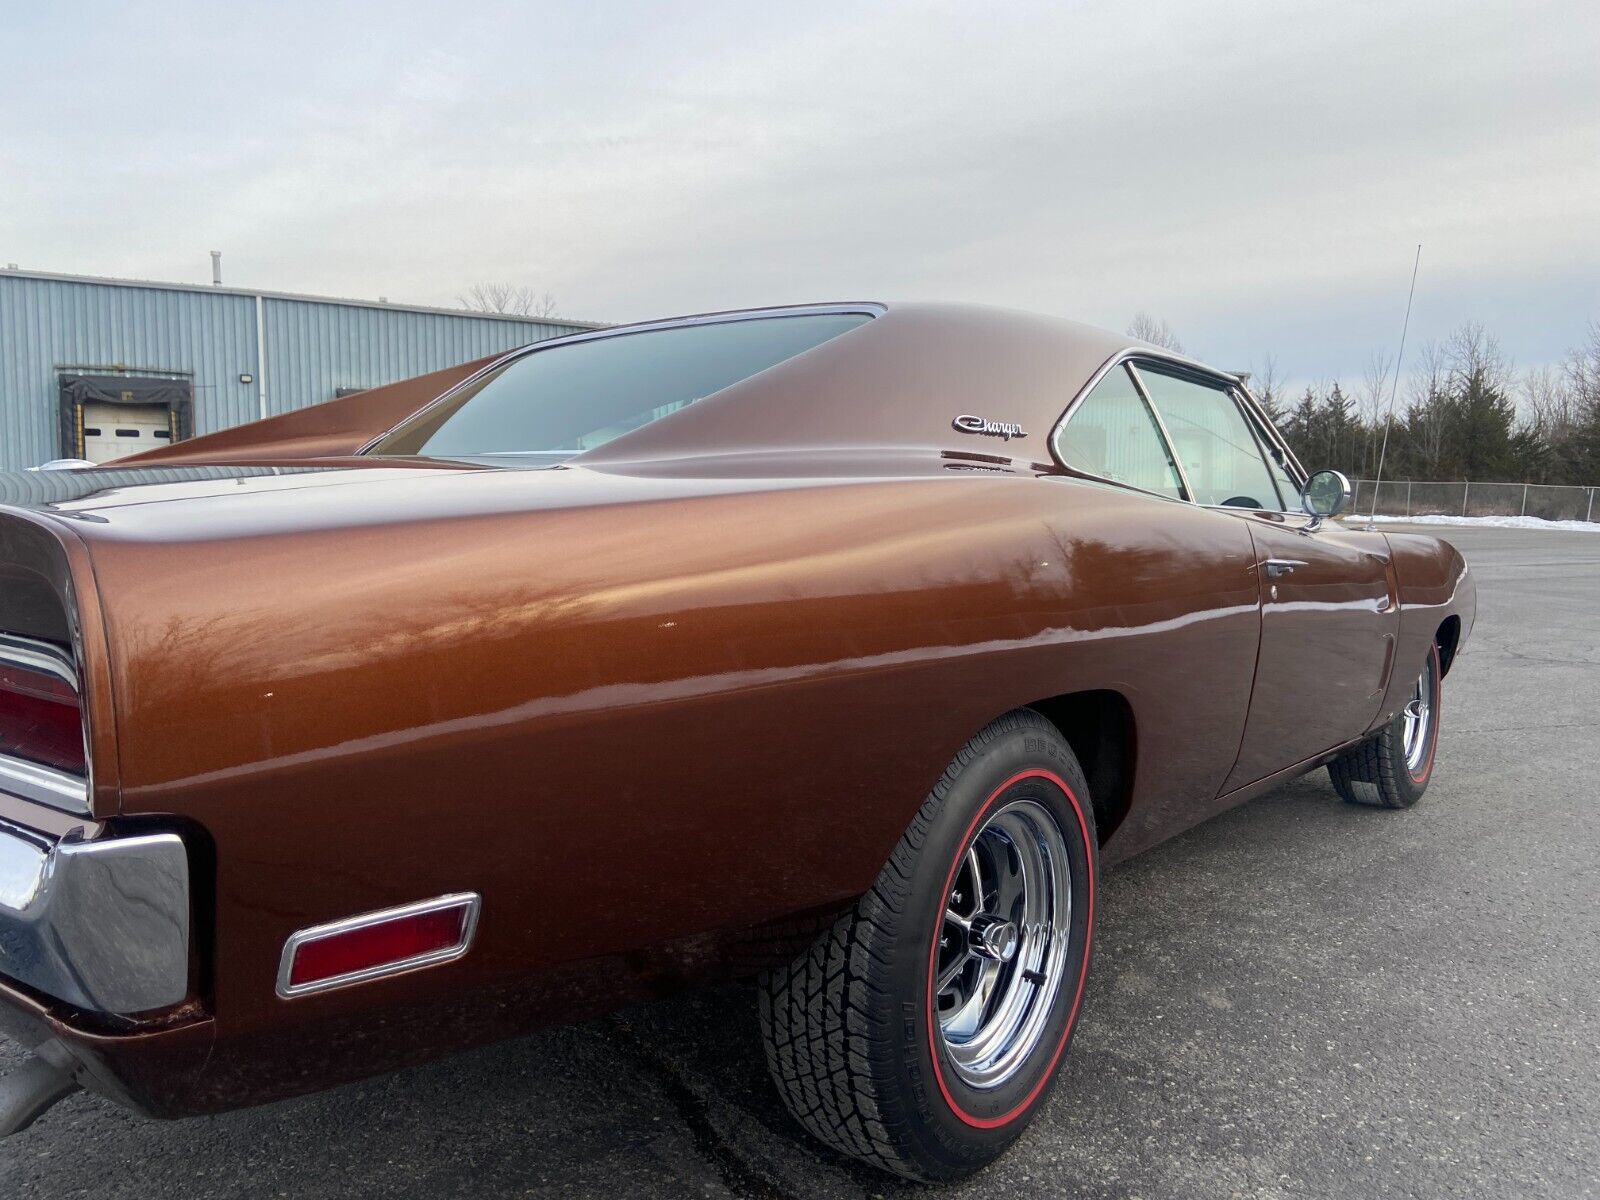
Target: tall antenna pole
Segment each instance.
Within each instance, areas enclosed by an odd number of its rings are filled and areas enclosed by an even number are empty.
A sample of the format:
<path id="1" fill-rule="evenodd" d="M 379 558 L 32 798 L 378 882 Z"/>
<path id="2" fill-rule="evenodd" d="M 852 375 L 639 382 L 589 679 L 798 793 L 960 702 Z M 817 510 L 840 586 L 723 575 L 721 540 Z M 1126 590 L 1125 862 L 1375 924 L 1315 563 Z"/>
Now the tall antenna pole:
<path id="1" fill-rule="evenodd" d="M 1375 518 L 1379 492 L 1381 488 L 1387 445 L 1392 424 L 1407 335 L 1422 247 L 1420 242 L 1417 247 L 1400 342 L 1395 368 L 1395 375 L 1391 391 L 1391 400 L 1386 421 L 1376 478 L 1374 484 L 1372 503 L 1367 530 L 1375 529 Z"/>

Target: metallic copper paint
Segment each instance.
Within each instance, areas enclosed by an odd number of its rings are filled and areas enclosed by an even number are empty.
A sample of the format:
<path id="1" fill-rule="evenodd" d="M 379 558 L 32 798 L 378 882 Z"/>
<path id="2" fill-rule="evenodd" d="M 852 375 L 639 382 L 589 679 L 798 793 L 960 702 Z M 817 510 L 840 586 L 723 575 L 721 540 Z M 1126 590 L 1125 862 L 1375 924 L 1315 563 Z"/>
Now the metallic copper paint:
<path id="1" fill-rule="evenodd" d="M 563 466 L 529 471 L 365 458 L 321 459 L 333 472 L 127 486 L 36 511 L 0 511 L 0 562 L 27 561 L 74 613 L 91 727 L 95 819 L 113 827 L 179 821 L 214 865 L 190 1006 L 166 1025 L 102 1034 L 58 1013 L 49 1028 L 99 1063 L 125 1098 L 160 1114 L 205 1111 L 295 1094 L 687 984 L 720 968 L 724 947 L 758 922 L 846 905 L 866 888 L 954 751 L 998 714 L 1066 693 L 1106 691 L 1124 698 L 1135 720 L 1131 807 L 1101 852 L 1108 865 L 1318 762 L 1398 709 L 1443 618 L 1472 618 L 1472 585 L 1456 552 L 1431 538 L 1289 531 L 1283 519 L 1209 510 L 1075 479 L 1053 464 L 1005 455 L 1046 454 L 1043 435 L 974 451 L 950 419 L 971 409 L 1042 432 L 1122 339 L 1067 322 L 987 310 L 892 306 L 884 317 Z M 484 896 L 474 950 L 447 967 L 284 1002 L 272 990 L 281 948 L 296 929 L 459 890 Z M 294 453 L 347 451 L 402 415 L 388 400 L 319 432 L 309 409 L 272 427 Z M 1257 563 L 1289 538 L 1313 562 L 1280 612 L 1263 603 Z M 1320 722 L 1292 686 L 1310 676 L 1342 690 L 1336 721 Z M 1379 613 L 1386 567 L 1339 572 L 1390 545 L 1399 604 Z M 249 426 L 209 461 L 278 458 Z M 537 916 L 577 893 L 594 899 L 581 930 Z M 1262 687 L 1273 709 L 1250 710 L 1264 630 Z M 1377 664 L 1384 635 L 1397 639 L 1387 686 Z"/>
<path id="2" fill-rule="evenodd" d="M 251 463 L 352 454 L 376 433 L 399 421 L 459 382 L 501 357 L 496 355 L 286 413 L 115 460 L 117 467 L 185 463 Z"/>
<path id="3" fill-rule="evenodd" d="M 1304 562 L 1292 573 L 1263 583 L 1260 650 L 1248 725 L 1238 758 L 1226 787 L 1241 786 L 1368 729 L 1376 716 L 1388 682 L 1384 675 L 1400 616 L 1387 574 L 1388 548 L 1383 535 L 1328 527 L 1311 537 L 1295 526 L 1253 520 L 1249 525 L 1259 560 L 1284 559 Z"/>
<path id="4" fill-rule="evenodd" d="M 1452 615 L 1461 621 L 1459 646 L 1467 643 L 1476 613 L 1476 584 L 1459 552 L 1446 541 L 1422 535 L 1386 533 L 1402 599 L 1395 662 L 1381 708 L 1370 728 L 1376 729 L 1394 717 L 1409 699 L 1412 689 L 1442 625 Z"/>

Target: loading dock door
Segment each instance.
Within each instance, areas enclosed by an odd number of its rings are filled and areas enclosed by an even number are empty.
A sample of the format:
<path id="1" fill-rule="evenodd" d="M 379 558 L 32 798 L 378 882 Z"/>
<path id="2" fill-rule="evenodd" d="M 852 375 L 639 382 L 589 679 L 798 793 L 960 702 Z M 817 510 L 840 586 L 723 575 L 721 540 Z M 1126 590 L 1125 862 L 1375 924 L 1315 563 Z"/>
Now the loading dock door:
<path id="1" fill-rule="evenodd" d="M 97 464 L 169 444 L 171 439 L 169 409 L 154 405 L 124 405 L 88 401 L 83 410 L 83 458 Z"/>
<path id="2" fill-rule="evenodd" d="M 60 374 L 60 457 L 105 462 L 161 447 L 191 435 L 193 418 L 192 385 L 187 378 Z"/>

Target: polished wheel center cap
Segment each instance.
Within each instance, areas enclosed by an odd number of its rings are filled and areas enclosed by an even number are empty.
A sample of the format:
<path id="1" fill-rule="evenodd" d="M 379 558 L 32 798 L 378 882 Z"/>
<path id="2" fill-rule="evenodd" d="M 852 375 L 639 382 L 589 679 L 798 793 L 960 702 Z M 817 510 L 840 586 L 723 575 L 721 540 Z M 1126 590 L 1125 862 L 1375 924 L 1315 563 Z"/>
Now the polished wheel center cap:
<path id="1" fill-rule="evenodd" d="M 1011 922 L 991 915 L 981 915 L 973 920 L 970 936 L 971 950 L 980 956 L 1001 962 L 1009 962 L 1016 954 L 1019 943 L 1017 927 Z"/>

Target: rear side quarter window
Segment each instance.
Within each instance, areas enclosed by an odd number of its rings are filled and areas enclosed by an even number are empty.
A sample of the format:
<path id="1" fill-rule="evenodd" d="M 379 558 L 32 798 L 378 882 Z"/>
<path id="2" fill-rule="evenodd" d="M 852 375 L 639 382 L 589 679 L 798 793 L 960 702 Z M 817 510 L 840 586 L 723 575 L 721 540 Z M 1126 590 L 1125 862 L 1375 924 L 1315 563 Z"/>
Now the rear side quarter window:
<path id="1" fill-rule="evenodd" d="M 1176 499 L 1186 499 L 1181 478 L 1156 419 L 1124 363 L 1108 371 L 1071 411 L 1054 435 L 1053 446 L 1061 462 L 1072 470 L 1103 480 Z"/>

